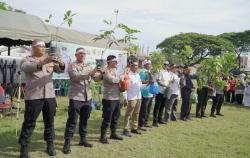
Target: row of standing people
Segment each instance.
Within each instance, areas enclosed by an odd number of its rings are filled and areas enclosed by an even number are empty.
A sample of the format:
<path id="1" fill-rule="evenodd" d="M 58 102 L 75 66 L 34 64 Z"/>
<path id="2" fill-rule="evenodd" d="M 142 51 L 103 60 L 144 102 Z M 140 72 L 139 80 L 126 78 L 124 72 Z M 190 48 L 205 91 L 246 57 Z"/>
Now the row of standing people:
<path id="1" fill-rule="evenodd" d="M 100 142 L 108 145 L 108 140 L 106 135 L 108 127 L 110 127 L 111 131 L 110 139 L 122 140 L 123 138 L 117 134 L 116 130 L 118 121 L 120 114 L 120 87 L 121 77 L 118 75 L 116 70 L 117 66 L 117 62 L 116 57 L 111 55 L 107 57 L 107 68 L 104 73 L 100 72 L 100 66 L 93 68 L 85 63 L 86 56 L 86 52 L 84 48 L 77 48 L 75 53 L 76 61 L 68 66 L 68 72 L 70 80 L 68 116 L 64 136 L 64 140 L 63 153 L 67 154 L 71 152 L 70 146 L 72 138 L 74 134 L 78 119 L 79 117 L 79 132 L 80 138 L 79 145 L 87 147 L 92 147 L 92 144 L 89 143 L 87 139 L 87 125 L 91 110 L 91 103 L 92 99 L 90 85 L 91 80 L 99 81 L 102 80 L 104 89 L 102 102 L 103 106 L 103 120 L 101 126 L 101 131 Z M 24 58 L 21 63 L 21 70 L 26 74 L 26 82 L 25 105 L 24 119 L 19 139 L 20 149 L 20 158 L 28 158 L 28 145 L 34 129 L 36 125 L 36 121 L 42 110 L 44 123 L 44 139 L 47 143 L 47 148 L 46 150 L 49 156 L 53 156 L 57 154 L 54 145 L 55 134 L 54 125 L 54 117 L 56 113 L 56 107 L 57 105 L 53 85 L 52 74 L 54 71 L 59 73 L 65 71 L 65 65 L 63 61 L 52 55 L 45 55 L 45 42 L 38 40 L 34 40 L 32 43 L 32 50 L 31 55 Z M 129 114 L 125 119 L 127 123 L 126 127 L 129 127 Z M 138 130 L 131 131 L 139 135 Z M 132 103 L 129 99 L 129 104 Z M 135 103 L 138 104 L 139 100 Z M 128 98 L 130 95 L 128 92 Z"/>
<path id="2" fill-rule="evenodd" d="M 71 152 L 71 142 L 74 134 L 78 119 L 79 117 L 79 134 L 80 136 L 79 145 L 87 147 L 92 147 L 87 138 L 87 125 L 91 110 L 91 103 L 92 99 L 90 85 L 91 80 L 102 81 L 103 85 L 103 97 L 102 101 L 103 109 L 102 117 L 103 119 L 100 129 L 101 133 L 99 141 L 104 144 L 108 144 L 107 131 L 109 127 L 111 131 L 110 139 L 121 140 L 124 138 L 117 134 L 117 125 L 120 115 L 120 98 L 121 90 L 120 83 L 125 81 L 125 74 L 121 75 L 117 74 L 117 60 L 115 56 L 111 55 L 107 57 L 107 67 L 105 72 L 101 72 L 98 64 L 94 69 L 85 63 L 86 53 L 84 48 L 77 48 L 75 53 L 76 61 L 71 64 L 68 68 L 69 77 L 70 77 L 69 99 L 68 116 L 64 136 L 63 153 L 68 154 Z M 55 134 L 54 127 L 54 117 L 56 113 L 56 107 L 57 105 L 53 85 L 52 74 L 54 71 L 59 72 L 64 72 L 65 66 L 62 60 L 49 55 L 44 55 L 45 43 L 39 40 L 32 41 L 32 51 L 31 56 L 25 57 L 21 63 L 21 68 L 24 73 L 25 71 L 26 79 L 25 108 L 24 119 L 19 139 L 20 149 L 20 158 L 28 158 L 28 146 L 32 134 L 35 127 L 37 119 L 42 110 L 44 123 L 44 139 L 47 143 L 47 150 L 48 155 L 53 156 L 57 154 L 54 145 Z M 164 70 L 157 76 L 157 82 L 160 87 L 160 93 L 156 94 L 155 104 L 153 114 L 153 126 L 158 126 L 158 123 L 163 123 L 176 120 L 176 109 L 178 98 L 181 94 L 182 100 L 181 114 L 180 117 L 184 122 L 189 118 L 190 110 L 190 95 L 194 86 L 189 75 L 190 70 L 185 68 L 182 75 L 178 76 L 176 66 L 168 63 L 164 63 Z M 148 123 L 150 111 L 154 96 L 149 93 L 140 93 L 144 90 L 145 91 L 153 81 L 150 73 L 151 61 L 145 60 L 143 64 L 144 68 L 138 73 L 138 61 L 133 61 L 129 64 L 129 68 L 126 72 L 130 79 L 130 87 L 123 93 L 125 105 L 127 105 L 124 122 L 123 136 L 132 137 L 131 133 L 135 134 L 139 134 L 147 127 L 151 127 Z M 164 120 L 162 120 L 162 114 L 165 107 L 165 111 Z"/>

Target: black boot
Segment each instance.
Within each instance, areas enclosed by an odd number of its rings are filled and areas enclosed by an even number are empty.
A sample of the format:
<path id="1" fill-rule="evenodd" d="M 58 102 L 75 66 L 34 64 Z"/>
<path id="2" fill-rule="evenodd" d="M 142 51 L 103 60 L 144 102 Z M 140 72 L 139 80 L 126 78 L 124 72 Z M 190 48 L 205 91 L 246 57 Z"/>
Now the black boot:
<path id="1" fill-rule="evenodd" d="M 129 131 L 130 130 L 125 130 L 124 128 L 123 135 L 124 135 L 128 137 L 132 137 L 132 136 Z"/>
<path id="2" fill-rule="evenodd" d="M 20 158 L 29 158 L 28 153 L 28 149 L 27 145 L 21 145 L 20 150 Z"/>
<path id="3" fill-rule="evenodd" d="M 55 150 L 53 141 L 47 141 L 47 152 L 49 156 L 55 156 L 56 154 L 56 150 Z"/>
<path id="4" fill-rule="evenodd" d="M 213 112 L 212 114 L 211 112 L 210 117 L 212 117 L 216 118 L 216 116 Z"/>
<path id="5" fill-rule="evenodd" d="M 67 154 L 71 153 L 70 144 L 70 139 L 66 139 L 64 143 L 63 149 L 63 153 L 66 154 Z"/>
<path id="6" fill-rule="evenodd" d="M 111 131 L 110 139 L 121 140 L 123 140 L 123 137 L 119 136 L 114 130 L 112 133 Z"/>
<path id="7" fill-rule="evenodd" d="M 86 137 L 87 136 L 82 136 L 84 137 L 80 137 L 80 140 L 79 145 L 86 147 L 92 148 L 94 146 L 92 144 L 88 143 L 88 141 Z"/>
<path id="8" fill-rule="evenodd" d="M 167 124 L 167 123 L 161 120 L 159 120 L 158 123 L 161 124 Z"/>
<path id="9" fill-rule="evenodd" d="M 109 143 L 106 136 L 106 131 L 101 131 L 100 141 L 99 139 L 99 141 L 104 144 L 109 144 Z"/>
<path id="10" fill-rule="evenodd" d="M 221 116 L 225 116 L 219 112 L 217 112 L 216 115 Z"/>
<path id="11" fill-rule="evenodd" d="M 152 126 L 155 127 L 159 127 L 158 123 L 157 122 L 153 122 Z"/>
<path id="12" fill-rule="evenodd" d="M 132 129 L 131 132 L 132 133 L 140 135 L 143 134 L 136 129 Z"/>

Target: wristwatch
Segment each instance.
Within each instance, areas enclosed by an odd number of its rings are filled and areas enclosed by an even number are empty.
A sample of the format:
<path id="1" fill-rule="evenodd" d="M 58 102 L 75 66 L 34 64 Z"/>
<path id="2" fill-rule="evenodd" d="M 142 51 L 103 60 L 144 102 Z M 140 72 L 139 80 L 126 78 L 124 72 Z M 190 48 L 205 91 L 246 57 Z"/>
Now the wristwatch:
<path id="1" fill-rule="evenodd" d="M 37 70 L 42 70 L 42 65 L 43 64 L 39 63 L 37 65 Z"/>

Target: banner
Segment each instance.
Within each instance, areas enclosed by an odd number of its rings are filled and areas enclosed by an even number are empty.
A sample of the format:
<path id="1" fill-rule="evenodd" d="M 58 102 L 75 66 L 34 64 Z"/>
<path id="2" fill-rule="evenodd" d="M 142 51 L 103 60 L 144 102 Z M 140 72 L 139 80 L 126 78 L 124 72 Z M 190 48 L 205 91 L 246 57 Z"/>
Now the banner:
<path id="1" fill-rule="evenodd" d="M 83 46 L 75 44 L 66 43 L 60 42 L 52 42 L 51 46 L 53 47 L 57 47 L 57 55 L 61 57 L 64 62 L 66 67 L 64 73 L 53 73 L 53 79 L 69 79 L 68 72 L 67 74 L 68 65 L 76 60 L 75 55 L 75 50 L 80 47 L 84 48 L 86 51 L 86 59 L 85 63 L 90 65 L 94 68 L 96 65 L 96 59 L 104 59 L 106 64 L 106 60 L 107 56 L 112 55 L 116 56 L 118 60 L 118 73 L 122 73 L 124 70 L 127 64 L 127 55 L 126 51 L 115 50 L 100 48 L 87 46 Z"/>

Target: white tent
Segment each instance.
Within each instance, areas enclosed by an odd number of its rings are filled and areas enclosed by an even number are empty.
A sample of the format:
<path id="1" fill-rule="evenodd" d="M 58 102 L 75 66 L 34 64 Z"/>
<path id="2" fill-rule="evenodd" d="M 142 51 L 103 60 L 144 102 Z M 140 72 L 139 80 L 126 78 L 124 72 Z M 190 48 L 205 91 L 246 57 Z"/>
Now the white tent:
<path id="1" fill-rule="evenodd" d="M 101 48 L 106 48 L 107 40 L 101 40 L 94 42 L 93 39 L 96 36 L 93 34 L 82 32 L 70 29 L 63 28 L 45 24 L 39 17 L 32 15 L 14 12 L 8 11 L 0 10 L 0 44 L 8 47 L 12 46 L 21 45 L 30 45 L 32 40 L 36 39 L 40 39 L 48 43 L 52 41 L 58 41 L 68 43 L 72 43 L 81 45 L 86 46 L 91 46 Z M 108 49 L 118 50 L 122 50 L 125 48 L 125 44 L 120 46 L 113 46 Z"/>

